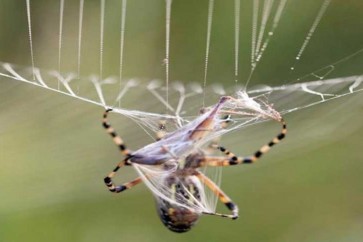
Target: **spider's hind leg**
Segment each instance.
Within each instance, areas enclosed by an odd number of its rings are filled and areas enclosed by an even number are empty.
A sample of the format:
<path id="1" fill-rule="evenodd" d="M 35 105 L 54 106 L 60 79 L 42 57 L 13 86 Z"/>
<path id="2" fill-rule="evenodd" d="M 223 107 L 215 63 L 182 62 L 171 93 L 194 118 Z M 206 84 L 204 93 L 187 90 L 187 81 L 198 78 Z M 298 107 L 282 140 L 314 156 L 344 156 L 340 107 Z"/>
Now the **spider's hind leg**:
<path id="1" fill-rule="evenodd" d="M 202 173 L 197 171 L 195 175 L 199 178 L 201 182 L 207 186 L 219 199 L 222 203 L 224 203 L 227 208 L 233 213 L 229 215 L 217 213 L 209 213 L 205 212 L 205 214 L 215 215 L 223 217 L 227 217 L 233 219 L 237 219 L 239 210 L 237 205 L 233 203 L 231 199 L 211 180 L 206 176 Z"/>

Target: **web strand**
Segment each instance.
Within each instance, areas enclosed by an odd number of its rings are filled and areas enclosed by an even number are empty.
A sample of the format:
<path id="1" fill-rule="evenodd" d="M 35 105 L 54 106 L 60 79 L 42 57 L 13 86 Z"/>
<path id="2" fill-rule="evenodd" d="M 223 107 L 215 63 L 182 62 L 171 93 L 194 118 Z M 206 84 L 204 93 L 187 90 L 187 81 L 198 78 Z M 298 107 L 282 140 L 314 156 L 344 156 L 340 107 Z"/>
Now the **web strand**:
<path id="1" fill-rule="evenodd" d="M 120 93 L 122 89 L 123 68 L 124 62 L 124 48 L 125 32 L 126 16 L 127 4 L 127 0 L 122 0 L 121 9 L 121 19 L 120 38 L 120 46 L 119 71 L 119 77 Z M 120 104 L 121 106 L 120 99 L 118 104 L 120 108 Z"/>
<path id="2" fill-rule="evenodd" d="M 60 4 L 59 25 L 59 32 L 58 49 L 58 72 L 61 73 L 61 61 L 62 55 L 61 57 L 62 51 L 62 45 L 63 29 L 63 25 L 64 7 L 64 0 L 60 0 Z M 58 89 L 60 88 L 60 84 L 58 81 Z"/>
<path id="3" fill-rule="evenodd" d="M 123 69 L 124 51 L 124 45 L 125 33 L 126 15 L 127 0 L 122 0 L 121 13 L 121 19 L 120 38 L 120 58 L 119 75 L 119 79 L 120 85 L 121 87 L 122 79 Z"/>
<path id="4" fill-rule="evenodd" d="M 254 59 L 255 57 L 255 62 L 259 61 L 260 49 L 265 31 L 267 23 L 268 20 L 270 15 L 272 6 L 273 4 L 273 0 L 265 0 L 263 8 L 261 24 L 259 32 L 255 50 L 255 54 Z"/>
<path id="5" fill-rule="evenodd" d="M 258 14 L 259 16 L 259 0 L 253 0 L 252 19 L 252 26 L 251 45 L 251 56 L 250 61 L 251 65 L 250 72 L 244 87 L 244 90 L 247 90 L 248 85 L 251 79 L 256 66 L 255 59 L 256 52 L 257 36 Z"/>
<path id="6" fill-rule="evenodd" d="M 34 58 L 33 47 L 32 34 L 31 21 L 30 0 L 26 0 L 27 19 L 28 23 L 28 34 L 30 49 L 30 53 L 32 68 L 33 76 L 33 80 L 35 80 L 35 76 L 34 71 L 35 67 Z"/>
<path id="7" fill-rule="evenodd" d="M 266 35 L 265 31 L 271 15 L 273 6 L 274 4 L 274 0 L 265 0 L 262 11 L 261 20 L 259 20 L 259 14 L 260 10 L 259 5 L 259 0 L 253 0 L 252 23 L 252 28 L 251 51 L 251 69 L 244 88 L 246 90 L 256 68 L 258 64 L 261 60 L 264 53 L 267 48 L 274 33 L 279 24 L 282 14 L 286 4 L 287 0 L 280 0 L 275 14 L 272 21 L 272 26 Z M 260 21 L 260 27 L 257 26 Z"/>
<path id="8" fill-rule="evenodd" d="M 166 78 L 165 76 L 166 82 L 166 102 L 169 103 L 169 65 L 170 45 L 170 32 L 171 12 L 171 8 L 172 0 L 166 0 L 166 21 L 165 19 L 166 27 L 166 31 L 165 50 L 165 58 L 164 62 L 166 69 L 165 67 L 165 72 Z M 168 112 L 168 108 L 166 106 L 166 112 Z"/>
<path id="9" fill-rule="evenodd" d="M 236 84 L 238 82 L 239 68 L 239 45 L 240 27 L 240 0 L 235 0 L 235 4 L 234 8 L 235 12 L 235 57 L 235 80 Z"/>
<path id="10" fill-rule="evenodd" d="M 99 0 L 101 1 L 100 4 L 100 48 L 99 52 L 100 59 L 99 68 L 99 72 L 100 80 L 104 79 L 103 78 L 103 58 L 104 40 L 104 23 L 105 5 L 105 0 Z"/>
<path id="11" fill-rule="evenodd" d="M 256 52 L 257 31 L 258 20 L 259 6 L 259 0 L 253 0 L 253 4 L 252 19 L 252 26 L 251 45 L 251 72 L 253 71 L 254 67 L 255 64 L 254 64 Z M 249 83 L 246 83 L 246 87 L 247 85 Z"/>
<path id="12" fill-rule="evenodd" d="M 293 66 L 289 69 L 294 70 L 297 63 L 301 58 L 301 57 L 309 43 L 316 30 L 316 29 L 321 21 L 321 20 L 325 13 L 331 1 L 332 0 L 325 0 L 321 6 L 319 11 L 303 43 L 299 50 L 299 51 L 295 58 L 295 62 Z"/>
<path id="13" fill-rule="evenodd" d="M 84 0 L 80 0 L 79 11 L 79 20 L 78 37 L 78 41 L 77 62 L 77 75 L 79 79 L 81 75 L 81 54 L 82 36 L 83 20 L 84 2 Z"/>
<path id="14" fill-rule="evenodd" d="M 277 8 L 277 10 L 274 17 L 271 29 L 270 30 L 268 33 L 268 35 L 265 39 L 259 51 L 256 62 L 257 61 L 258 63 L 261 59 L 270 42 L 271 39 L 275 32 L 275 31 L 279 24 L 283 11 L 285 8 L 285 7 L 287 0 L 281 0 Z"/>
<path id="15" fill-rule="evenodd" d="M 207 30 L 206 44 L 205 61 L 204 73 L 203 84 L 203 108 L 205 105 L 205 90 L 207 82 L 208 64 L 209 60 L 210 44 L 213 17 L 214 4 L 214 0 L 209 0 L 208 11 Z"/>

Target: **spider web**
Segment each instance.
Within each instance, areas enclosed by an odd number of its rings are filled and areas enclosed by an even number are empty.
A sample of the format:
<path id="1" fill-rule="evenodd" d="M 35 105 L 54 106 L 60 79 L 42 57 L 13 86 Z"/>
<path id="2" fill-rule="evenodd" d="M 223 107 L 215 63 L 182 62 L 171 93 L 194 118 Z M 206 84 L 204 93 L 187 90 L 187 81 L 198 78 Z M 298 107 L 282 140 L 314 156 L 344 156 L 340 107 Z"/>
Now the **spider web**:
<path id="1" fill-rule="evenodd" d="M 225 84 L 210 84 L 211 68 L 209 52 L 213 53 L 213 49 L 210 45 L 213 25 L 216 21 L 212 14 L 216 11 L 213 7 L 214 1 L 209 1 L 208 10 L 207 39 L 204 72 L 204 78 L 202 82 L 192 83 L 169 81 L 169 70 L 173 71 L 173 66 L 169 69 L 169 40 L 167 36 L 167 52 L 165 60 L 166 80 L 151 80 L 139 78 L 124 78 L 123 65 L 127 64 L 123 55 L 121 47 L 119 76 L 107 76 L 105 72 L 104 20 L 105 14 L 105 1 L 101 1 L 100 14 L 101 18 L 99 52 L 100 56 L 99 65 L 99 74 L 88 76 L 80 72 L 81 67 L 80 38 L 78 40 L 78 55 L 77 72 L 67 72 L 63 70 L 67 58 L 64 54 L 64 30 L 67 26 L 63 21 L 64 4 L 68 2 L 61 1 L 59 13 L 59 38 L 55 38 L 58 43 L 57 70 L 49 70 L 37 68 L 37 59 L 32 47 L 31 52 L 32 67 L 0 62 L 0 76 L 7 80 L 19 81 L 85 102 L 105 108 L 112 107 L 114 111 L 131 119 L 136 123 L 154 140 L 154 132 L 158 130 L 158 123 L 160 119 L 168 120 L 168 131 L 171 132 L 191 122 L 197 118 L 202 108 L 213 106 L 224 95 L 236 96 L 239 91 L 247 87 L 246 92 L 251 100 L 261 100 L 270 104 L 283 115 L 363 91 L 361 72 L 353 71 L 341 77 L 327 78 L 338 72 L 338 68 L 344 65 L 358 63 L 357 59 L 361 59 L 362 49 L 357 50 L 341 55 L 333 62 L 324 63 L 323 67 L 295 79 L 284 82 L 280 81 L 278 85 L 260 85 L 254 86 L 254 75 L 258 74 L 263 58 L 267 54 L 266 50 L 272 45 L 278 29 L 280 20 L 285 12 L 287 1 L 263 1 L 262 5 L 258 5 L 259 1 L 253 1 L 252 45 L 251 57 L 248 64 L 251 68 L 244 87 L 241 82 L 241 68 L 238 64 L 240 50 L 238 43 L 235 47 L 235 58 L 234 79 L 237 81 Z M 325 0 L 315 9 L 316 13 L 311 17 L 310 25 L 302 39 L 302 45 L 297 47 L 295 61 L 287 61 L 292 70 L 296 70 L 307 51 L 311 40 L 318 28 L 331 1 Z M 234 118 L 232 124 L 225 129 L 210 136 L 206 142 L 226 133 L 268 120 L 268 118 L 257 118 L 253 116 L 241 116 Z M 28 0 L 28 22 L 30 42 L 33 42 L 30 20 L 34 20 L 35 15 L 30 16 L 31 10 Z M 240 1 L 235 1 L 235 19 L 239 20 Z M 235 38 L 237 43 L 239 39 L 239 23 L 235 21 Z M 81 29 L 81 13 L 80 20 L 72 21 L 78 23 L 80 27 L 79 36 L 83 37 Z M 212 212 L 215 201 L 207 210 Z M 126 40 L 122 37 L 120 41 L 122 47 Z M 120 32 L 125 32 L 125 25 Z M 148 102 L 138 102 L 142 99 Z M 126 10 L 121 16 L 125 17 Z M 160 180 L 154 183 L 159 184 Z"/>
<path id="2" fill-rule="evenodd" d="M 277 30 L 284 27 L 284 17 L 295 10 L 297 3 L 289 3 L 285 0 L 254 0 L 249 7 L 239 0 L 235 0 L 233 5 L 225 4 L 233 10 L 234 40 L 234 83 L 210 85 L 211 63 L 210 53 L 213 49 L 213 32 L 218 20 L 214 15 L 217 10 L 215 1 L 209 0 L 205 8 L 207 12 L 204 72 L 203 81 L 196 83 L 172 82 L 170 76 L 173 66 L 170 66 L 171 28 L 172 21 L 178 21 L 177 16 L 171 15 L 173 4 L 171 0 L 166 1 L 162 7 L 166 8 L 165 19 L 165 57 L 164 62 L 165 80 L 152 80 L 136 78 L 124 78 L 126 61 L 125 56 L 128 28 L 128 14 L 134 6 L 126 0 L 122 0 L 117 6 L 119 11 L 109 11 L 115 6 L 103 0 L 99 1 L 97 17 L 99 21 L 95 33 L 100 37 L 92 42 L 99 55 L 97 59 L 99 74 L 87 76 L 83 73 L 82 59 L 89 57 L 81 50 L 88 47 L 84 40 L 90 24 L 94 29 L 94 23 L 88 23 L 89 19 L 88 12 L 95 14 L 86 1 L 81 0 L 76 4 L 61 0 L 58 5 L 50 4 L 57 15 L 47 17 L 55 22 L 51 27 L 57 38 L 50 40 L 50 44 L 56 44 L 58 50 L 53 59 L 57 62 L 58 70 L 49 70 L 36 68 L 39 59 L 36 54 L 37 44 L 33 37 L 33 32 L 40 28 L 36 23 L 42 16 L 36 12 L 37 1 L 26 0 L 24 12 L 26 16 L 23 25 L 27 27 L 30 51 L 31 67 L 18 66 L 10 63 L 0 63 L 0 75 L 13 80 L 22 81 L 61 94 L 103 107 L 113 107 L 114 111 L 128 117 L 136 122 L 150 135 L 157 130 L 157 122 L 162 118 L 171 121 L 173 130 L 178 128 L 194 119 L 202 108 L 215 104 L 221 95 L 233 95 L 243 88 L 251 98 L 262 96 L 282 114 L 288 113 L 361 91 L 362 74 L 339 76 L 341 67 L 351 64 L 358 65 L 363 49 L 359 49 L 340 56 L 333 62 L 307 74 L 298 74 L 298 78 L 287 80 L 284 85 L 255 85 L 253 78 L 261 66 L 263 58 L 273 43 L 274 39 L 283 34 Z M 313 5 L 308 21 L 296 46 L 297 52 L 293 62 L 288 61 L 290 71 L 296 71 L 313 40 L 314 36 L 331 6 L 331 0 L 324 0 Z M 114 19 L 117 15 L 119 19 L 119 76 L 106 76 L 106 58 L 107 36 L 107 28 L 113 27 L 115 21 L 107 21 L 107 17 Z M 246 21 L 241 16 L 247 6 L 252 13 L 251 32 L 251 54 L 249 61 L 250 68 L 245 83 L 241 83 L 242 76 L 240 63 L 244 61 L 240 41 L 241 33 L 241 20 Z M 77 72 L 64 72 L 69 52 L 77 53 L 76 60 Z M 72 39 L 73 47 L 66 50 L 65 37 Z M 134 101 L 136 97 L 144 97 L 148 104 Z M 71 32 L 67 30 L 71 26 L 78 26 Z M 327 79 L 334 73 L 338 73 L 335 78 Z M 51 62 L 51 57 L 47 55 L 46 61 Z M 161 10 L 158 6 L 152 8 L 156 11 Z"/>
<path id="3" fill-rule="evenodd" d="M 144 81 L 136 79 L 125 80 L 119 91 L 116 77 L 109 77 L 101 80 L 96 76 L 80 79 L 73 73 L 63 75 L 56 71 L 44 71 L 37 68 L 21 67 L 7 63 L 0 63 L 0 75 L 9 79 L 24 82 L 63 95 L 106 108 L 113 108 L 113 111 L 134 120 L 148 132 L 156 132 L 158 128 L 158 120 L 166 119 L 177 129 L 196 118 L 201 110 L 200 100 L 203 89 L 199 83 L 184 84 L 180 82 L 172 82 L 170 86 L 170 99 L 168 103 L 163 95 L 166 89 L 161 80 Z M 282 114 L 290 113 L 319 104 L 363 91 L 363 75 L 346 77 L 297 83 L 280 86 L 265 86 L 251 89 L 246 92 L 251 98 L 265 98 L 270 103 Z M 219 84 L 207 86 L 208 97 L 205 102 L 209 106 L 215 104 L 222 95 L 234 95 L 242 88 L 226 88 Z M 149 103 L 135 102 L 127 102 L 136 96 L 144 97 Z M 238 127 L 251 123 L 246 119 L 234 120 L 239 123 Z M 166 107 L 168 114 L 159 113 L 162 105 Z M 34 69 L 35 80 L 31 80 Z M 118 106 L 118 102 L 128 107 Z M 57 87 L 59 80 L 61 87 Z M 230 130 L 236 129 L 232 126 Z"/>
<path id="4" fill-rule="evenodd" d="M 76 78 L 75 74 L 62 75 L 55 71 L 42 71 L 38 69 L 22 68 L 6 63 L 1 63 L 0 75 L 10 79 L 23 82 L 86 102 L 106 108 L 112 107 L 113 111 L 129 118 L 136 123 L 153 139 L 160 120 L 167 120 L 169 133 L 192 122 L 198 117 L 200 100 L 203 88 L 197 83 L 186 85 L 180 82 L 170 83 L 169 103 L 162 97 L 161 93 L 165 92 L 165 88 L 160 81 L 141 82 L 136 79 L 131 79 L 125 82 L 115 99 L 108 98 L 114 89 L 118 90 L 118 85 L 112 77 L 101 80 L 94 76 L 84 80 Z M 194 145 L 196 149 L 217 138 L 232 131 L 272 119 L 267 115 L 262 115 L 270 106 L 260 106 L 269 103 L 283 115 L 289 113 L 359 92 L 363 90 L 362 80 L 363 76 L 352 76 L 348 77 L 314 81 L 274 87 L 266 86 L 251 90 L 239 97 L 239 100 L 248 102 L 239 110 L 233 107 L 234 112 L 232 123 L 222 130 L 216 130 L 198 146 Z M 171 203 L 176 203 L 171 198 L 171 190 L 163 185 L 164 178 L 175 171 L 162 169 L 158 166 L 149 166 L 135 165 L 134 167 L 143 178 L 145 183 L 157 197 L 167 200 Z M 183 195 L 179 197 L 177 205 L 200 213 L 204 212 L 211 213 L 215 212 L 217 204 L 216 196 L 206 187 L 200 190 L 201 196 L 200 200 L 192 196 L 186 201 Z M 242 93 L 235 90 L 227 90 L 220 85 L 209 86 L 207 92 L 209 97 L 205 101 L 208 106 L 212 105 L 222 96 L 232 93 L 237 97 Z M 112 105 L 116 103 L 121 103 L 125 100 L 133 100 L 136 95 L 148 99 L 148 104 L 133 102 L 127 104 L 127 108 Z M 203 172 L 218 182 L 218 169 L 204 169 Z M 159 114 L 160 103 L 166 107 L 168 114 Z M 61 81 L 61 89 L 56 87 L 56 81 Z M 34 69 L 35 80 L 30 79 Z M 254 113 L 249 111 L 257 106 Z M 259 100 L 258 104 L 253 100 Z M 48 81 L 53 79 L 53 83 Z M 185 156 L 189 152 L 184 152 Z"/>

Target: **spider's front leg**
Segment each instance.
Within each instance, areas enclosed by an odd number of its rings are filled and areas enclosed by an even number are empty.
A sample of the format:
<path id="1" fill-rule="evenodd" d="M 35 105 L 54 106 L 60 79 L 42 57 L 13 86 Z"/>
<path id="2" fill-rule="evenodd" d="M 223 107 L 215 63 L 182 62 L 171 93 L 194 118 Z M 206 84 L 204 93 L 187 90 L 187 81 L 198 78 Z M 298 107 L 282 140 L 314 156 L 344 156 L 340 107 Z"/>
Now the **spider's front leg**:
<path id="1" fill-rule="evenodd" d="M 120 136 L 119 137 L 113 128 L 112 128 L 107 119 L 108 113 L 113 110 L 111 109 L 107 109 L 104 113 L 103 118 L 102 125 L 111 136 L 112 137 L 114 142 L 119 148 L 122 154 L 126 156 L 126 158 L 118 164 L 114 170 L 106 177 L 105 176 L 104 181 L 106 185 L 111 192 L 115 192 L 118 193 L 130 188 L 138 184 L 142 181 L 141 177 L 139 177 L 131 181 L 118 186 L 114 185 L 112 179 L 120 168 L 126 165 L 131 165 L 130 161 L 129 160 L 131 156 L 131 151 L 127 149 L 127 148 Z"/>
<path id="2" fill-rule="evenodd" d="M 141 177 L 139 177 L 131 181 L 118 186 L 115 186 L 112 181 L 112 180 L 108 175 L 104 180 L 107 187 L 108 187 L 110 192 L 119 193 L 128 189 L 129 189 L 138 184 L 143 181 Z"/>
<path id="3" fill-rule="evenodd" d="M 116 133 L 114 129 L 110 124 L 107 119 L 108 115 L 109 112 L 113 110 L 112 109 L 108 109 L 104 112 L 103 116 L 102 125 L 106 130 L 106 131 L 112 138 L 114 142 L 118 147 L 123 155 L 127 156 L 131 154 L 130 150 L 128 150 L 121 137 Z"/>
<path id="4" fill-rule="evenodd" d="M 202 159 L 199 163 L 199 166 L 227 166 L 241 164 L 250 164 L 256 162 L 262 155 L 266 153 L 275 145 L 285 138 L 287 131 L 287 126 L 284 120 L 283 119 L 279 122 L 281 122 L 282 128 L 279 134 L 268 143 L 263 146 L 252 155 L 247 157 L 239 157 L 225 148 L 221 146 L 217 146 L 216 148 L 218 149 L 226 155 L 226 157 L 215 157 L 207 156 Z"/>
<path id="5" fill-rule="evenodd" d="M 131 181 L 118 186 L 115 185 L 112 180 L 116 173 L 119 169 L 120 168 L 126 165 L 130 165 L 130 164 L 126 158 L 125 160 L 121 161 L 111 173 L 106 177 L 104 179 L 105 184 L 108 188 L 110 192 L 113 192 L 118 193 L 130 188 L 138 184 L 142 181 L 141 177 L 139 177 Z"/>

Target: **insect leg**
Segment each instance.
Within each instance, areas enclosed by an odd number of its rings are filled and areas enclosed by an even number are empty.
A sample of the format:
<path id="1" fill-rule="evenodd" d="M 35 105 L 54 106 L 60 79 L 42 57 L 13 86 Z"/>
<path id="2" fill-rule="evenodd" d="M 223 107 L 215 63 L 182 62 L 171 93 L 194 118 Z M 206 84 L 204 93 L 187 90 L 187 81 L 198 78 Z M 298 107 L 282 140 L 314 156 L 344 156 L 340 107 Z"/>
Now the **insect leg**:
<path id="1" fill-rule="evenodd" d="M 287 132 L 287 128 L 286 124 L 284 120 L 281 120 L 282 128 L 279 134 L 274 138 L 267 144 L 264 145 L 252 155 L 247 157 L 238 157 L 234 154 L 225 148 L 221 146 L 215 147 L 218 149 L 226 155 L 226 157 L 210 157 L 206 156 L 205 158 L 200 161 L 199 165 L 202 166 L 227 166 L 241 164 L 248 164 L 256 162 L 261 156 L 269 151 L 274 145 L 278 143 L 285 137 Z"/>
<path id="2" fill-rule="evenodd" d="M 123 155 L 127 156 L 131 153 L 130 150 L 128 150 L 122 139 L 115 131 L 108 122 L 107 117 L 109 112 L 113 110 L 112 109 L 108 109 L 104 112 L 103 117 L 103 119 L 102 124 L 108 134 L 110 134 L 113 139 L 114 143 L 118 146 L 120 150 Z"/>
<path id="3" fill-rule="evenodd" d="M 200 179 L 202 183 L 203 183 L 219 198 L 221 202 L 225 204 L 228 209 L 232 212 L 232 215 L 221 214 L 217 213 L 206 213 L 204 214 L 216 215 L 229 218 L 236 219 L 238 218 L 238 210 L 239 212 L 237 205 L 233 203 L 231 199 L 211 180 L 208 177 L 201 173 L 197 171 L 195 175 Z"/>

